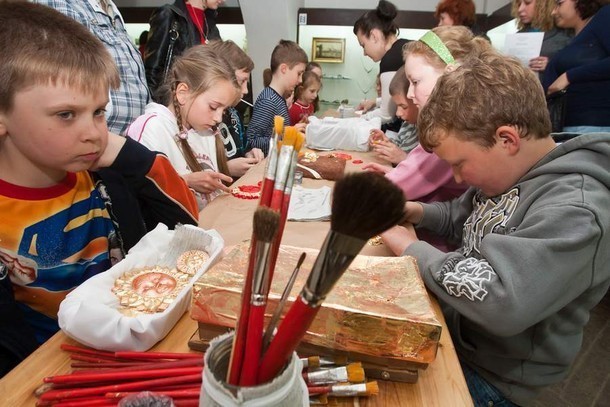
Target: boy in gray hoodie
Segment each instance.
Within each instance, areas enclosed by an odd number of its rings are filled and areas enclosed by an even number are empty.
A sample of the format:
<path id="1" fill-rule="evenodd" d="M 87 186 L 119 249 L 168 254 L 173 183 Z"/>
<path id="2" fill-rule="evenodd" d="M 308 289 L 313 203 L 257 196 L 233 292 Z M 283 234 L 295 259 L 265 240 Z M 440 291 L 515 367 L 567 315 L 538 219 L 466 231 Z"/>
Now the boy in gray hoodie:
<path id="1" fill-rule="evenodd" d="M 550 124 L 543 91 L 535 74 L 515 60 L 490 52 L 442 76 L 418 118 L 419 142 L 452 166 L 456 180 L 466 182 L 470 187 L 462 196 L 451 201 L 428 204 L 407 202 L 408 224 L 396 227 L 383 234 L 384 241 L 395 254 L 416 256 L 424 283 L 440 302 L 468 383 L 475 405 L 496 405 L 503 400 L 509 405 L 528 405 L 542 387 L 558 382 L 566 376 L 582 344 L 583 328 L 589 318 L 589 312 L 604 296 L 610 284 L 610 212 L 606 209 L 610 198 L 610 133 L 584 134 L 557 146 L 550 136 Z M 445 253 L 418 239 L 415 229 L 428 229 L 461 243 L 460 250 Z"/>

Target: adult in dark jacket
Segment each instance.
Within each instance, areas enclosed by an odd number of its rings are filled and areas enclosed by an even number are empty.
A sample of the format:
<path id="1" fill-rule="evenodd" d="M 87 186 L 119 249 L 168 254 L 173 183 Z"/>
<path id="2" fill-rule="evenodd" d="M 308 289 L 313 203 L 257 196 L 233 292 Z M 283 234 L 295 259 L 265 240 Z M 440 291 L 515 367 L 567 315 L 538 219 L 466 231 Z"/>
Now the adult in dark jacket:
<path id="1" fill-rule="evenodd" d="M 217 9 L 224 0 L 175 0 L 174 4 L 165 4 L 154 11 L 149 20 L 150 28 L 144 58 L 147 83 L 155 102 L 163 103 L 156 94 L 175 57 L 180 55 L 187 49 L 195 45 L 222 38 L 216 25 Z"/>

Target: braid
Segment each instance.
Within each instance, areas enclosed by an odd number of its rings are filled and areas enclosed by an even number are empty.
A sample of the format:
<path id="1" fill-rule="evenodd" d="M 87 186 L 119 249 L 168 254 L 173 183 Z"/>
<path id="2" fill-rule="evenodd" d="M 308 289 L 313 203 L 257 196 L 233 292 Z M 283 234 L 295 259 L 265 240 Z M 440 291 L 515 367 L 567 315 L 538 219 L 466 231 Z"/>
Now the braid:
<path id="1" fill-rule="evenodd" d="M 218 171 L 228 176 L 231 176 L 229 169 L 228 164 L 227 154 L 225 149 L 224 144 L 219 131 L 217 130 L 214 134 Z"/>
<path id="2" fill-rule="evenodd" d="M 181 136 L 183 132 L 185 135 L 187 131 L 183 123 L 181 112 L 181 107 L 178 101 L 176 94 L 177 80 L 172 85 L 172 94 L 173 96 L 172 101 L 175 112 L 176 119 L 179 131 L 177 135 L 177 141 L 183 155 L 190 170 L 193 172 L 203 171 L 203 168 L 196 158 L 192 149 L 188 142 L 187 138 Z"/>

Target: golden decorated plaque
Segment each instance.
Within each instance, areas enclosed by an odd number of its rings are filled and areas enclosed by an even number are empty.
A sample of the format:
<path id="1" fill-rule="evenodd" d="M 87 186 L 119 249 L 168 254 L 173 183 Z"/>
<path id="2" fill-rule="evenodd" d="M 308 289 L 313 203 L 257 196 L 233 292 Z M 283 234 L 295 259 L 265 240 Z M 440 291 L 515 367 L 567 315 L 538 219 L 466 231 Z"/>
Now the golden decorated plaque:
<path id="1" fill-rule="evenodd" d="M 417 378 L 417 369 L 424 368 L 435 359 L 442 326 L 437 319 L 418 271 L 415 259 L 411 257 L 377 257 L 359 255 L 353 262 L 326 299 L 304 338 L 299 351 L 305 354 L 336 355 L 347 355 L 350 359 L 362 361 L 366 368 L 368 363 L 370 371 L 379 371 L 378 378 L 414 382 Z M 193 286 L 191 317 L 199 322 L 199 335 L 203 343 L 220 333 L 234 327 L 240 308 L 242 287 L 248 261 L 249 241 L 236 246 L 216 265 L 205 273 Z M 286 306 L 285 313 L 302 288 L 317 255 L 317 250 L 281 246 L 274 274 L 266 312 L 266 324 L 271 318 L 283 290 L 302 252 L 308 253 Z"/>

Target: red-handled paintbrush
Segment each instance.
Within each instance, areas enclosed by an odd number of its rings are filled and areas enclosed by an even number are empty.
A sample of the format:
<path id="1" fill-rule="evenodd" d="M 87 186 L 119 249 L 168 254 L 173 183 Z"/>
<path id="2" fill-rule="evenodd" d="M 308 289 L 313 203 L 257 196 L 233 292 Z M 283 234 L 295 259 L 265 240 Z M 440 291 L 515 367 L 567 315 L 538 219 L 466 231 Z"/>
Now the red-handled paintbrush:
<path id="1" fill-rule="evenodd" d="M 306 252 L 303 252 L 298 259 L 297 264 L 290 277 L 282 293 L 280 300 L 270 321 L 265 332 L 263 340 L 263 350 L 267 349 L 271 341 L 271 339 L 279 321 L 284 307 L 290 293 L 293 287 L 299 272 L 301 266 L 304 261 L 306 256 Z"/>
<path id="2" fill-rule="evenodd" d="M 260 205 L 263 206 L 270 206 L 272 193 L 274 188 L 276 169 L 277 171 L 277 164 L 279 152 L 278 143 L 280 143 L 283 137 L 284 129 L 284 118 L 281 116 L 274 116 L 274 135 L 270 140 L 270 144 L 269 151 L 267 155 L 267 159 L 261 192 Z"/>
<path id="3" fill-rule="evenodd" d="M 247 333 L 248 319 L 250 311 L 250 301 L 254 268 L 254 258 L 253 254 L 256 250 L 256 238 L 251 238 L 250 255 L 246 277 L 242 294 L 241 307 L 238 319 L 237 320 L 232 349 L 227 376 L 227 383 L 234 385 L 238 385 L 243 363 Z M 277 164 L 277 145 L 282 136 L 284 129 L 284 119 L 280 116 L 274 116 L 274 137 L 271 138 L 269 150 L 265 169 L 259 206 L 268 207 L 270 206 L 274 183 Z"/>
<path id="4" fill-rule="evenodd" d="M 294 150 L 294 145 L 297 138 L 298 132 L 294 127 L 289 126 L 285 128 L 285 133 L 279 153 L 277 161 L 277 165 L 273 190 L 270 204 L 269 206 L 279 212 L 282 206 L 285 187 L 286 187 L 288 176 L 292 162 L 292 154 Z"/>
<path id="5" fill-rule="evenodd" d="M 314 264 L 305 286 L 281 323 L 276 334 L 262 360 L 257 383 L 265 383 L 277 375 L 289 359 L 314 318 L 326 296 L 362 248 L 368 239 L 399 223 L 404 217 L 405 198 L 401 190 L 383 176 L 378 174 L 365 172 L 347 175 L 336 183 L 334 189 L 331 216 L 331 229 L 327 235 Z"/>
<path id="6" fill-rule="evenodd" d="M 280 211 L 280 224 L 277 237 L 274 241 L 271 253 L 271 260 L 269 284 L 271 284 L 280 247 L 284 229 L 287 219 L 292 189 L 294 182 L 294 175 L 299 153 L 304 142 L 304 135 L 289 126 L 286 131 L 287 135 L 286 138 L 288 138 L 289 129 L 293 133 L 294 141 L 294 145 L 290 159 L 289 168 L 287 178 L 284 186 L 284 190 L 280 193 L 275 188 L 273 199 L 277 200 L 281 198 L 281 202 L 277 201 L 272 201 L 272 208 Z M 276 181 L 276 188 L 278 187 Z"/>
<path id="7" fill-rule="evenodd" d="M 346 384 L 340 384 L 325 386 L 308 386 L 309 395 L 326 394 L 335 397 L 345 397 L 364 396 L 377 395 L 379 391 L 378 383 L 375 381 L 371 381 L 366 383 Z"/>
<path id="8" fill-rule="evenodd" d="M 277 234 L 280 216 L 278 212 L 268 208 L 260 207 L 254 212 L 253 227 L 254 235 L 257 241 L 255 257 L 255 266 L 252 285 L 252 293 L 250 301 L 250 311 L 248 320 L 246 346 L 239 384 L 243 386 L 251 386 L 256 384 L 257 371 L 261 357 L 264 316 L 267 301 L 270 258 L 270 251 L 273 240 Z"/>

